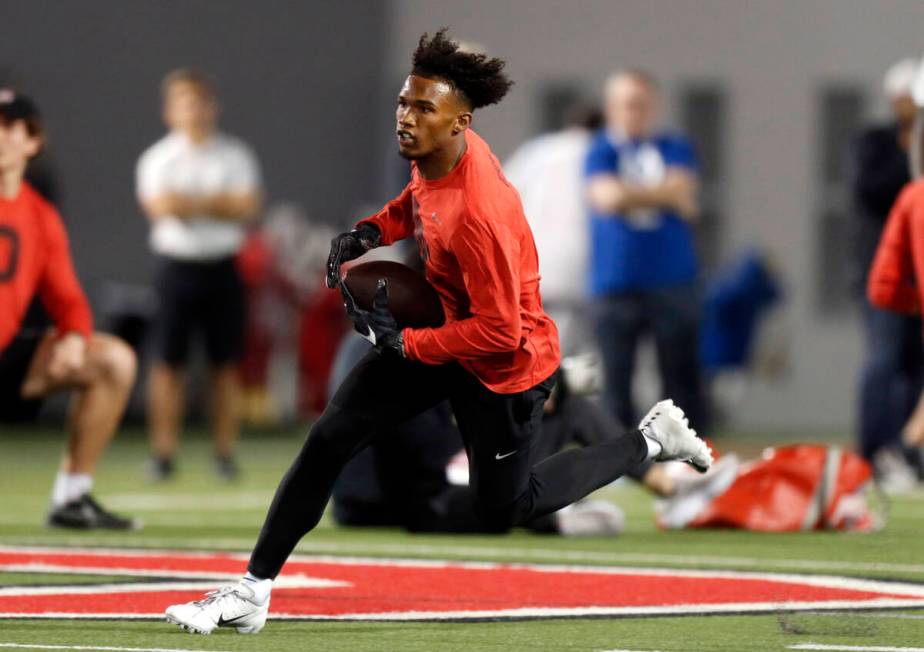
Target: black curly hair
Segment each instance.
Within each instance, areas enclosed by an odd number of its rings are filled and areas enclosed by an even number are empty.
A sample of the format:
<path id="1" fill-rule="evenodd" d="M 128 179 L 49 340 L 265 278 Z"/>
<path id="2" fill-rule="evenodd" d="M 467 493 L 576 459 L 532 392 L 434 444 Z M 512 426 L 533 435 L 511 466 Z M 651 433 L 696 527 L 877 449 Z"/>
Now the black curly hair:
<path id="1" fill-rule="evenodd" d="M 426 32 L 422 35 L 413 56 L 413 66 L 411 74 L 431 79 L 439 79 L 449 83 L 465 98 L 473 110 L 499 102 L 506 94 L 513 84 L 504 72 L 505 62 L 498 58 L 489 58 L 484 54 L 465 51 L 447 35 L 448 28 L 443 27 L 431 39 Z"/>

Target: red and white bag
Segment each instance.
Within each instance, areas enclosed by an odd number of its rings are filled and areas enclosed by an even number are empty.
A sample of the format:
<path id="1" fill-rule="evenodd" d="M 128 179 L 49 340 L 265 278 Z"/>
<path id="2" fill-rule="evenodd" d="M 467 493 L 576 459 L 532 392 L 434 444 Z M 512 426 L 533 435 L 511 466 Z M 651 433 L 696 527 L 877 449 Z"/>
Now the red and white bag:
<path id="1" fill-rule="evenodd" d="M 871 466 L 859 456 L 836 447 L 813 445 L 795 445 L 776 449 L 768 449 L 762 459 L 741 466 L 728 487 L 718 495 L 699 503 L 688 501 L 685 510 L 676 502 L 664 501 L 657 507 L 659 525 L 666 528 L 697 528 L 718 527 L 774 532 L 788 531 L 829 530 L 870 531 L 880 529 L 884 524 L 884 510 L 873 486 Z"/>

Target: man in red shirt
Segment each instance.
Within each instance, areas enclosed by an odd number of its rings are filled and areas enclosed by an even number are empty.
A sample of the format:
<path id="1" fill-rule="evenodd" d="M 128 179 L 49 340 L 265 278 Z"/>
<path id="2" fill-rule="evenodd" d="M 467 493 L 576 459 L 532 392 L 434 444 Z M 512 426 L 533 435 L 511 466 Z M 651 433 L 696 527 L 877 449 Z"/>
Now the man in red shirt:
<path id="1" fill-rule="evenodd" d="M 135 520 L 119 517 L 103 509 L 90 493 L 97 462 L 121 418 L 135 376 L 136 362 L 133 352 L 122 340 L 93 332 L 91 311 L 74 272 L 67 237 L 60 215 L 22 178 L 29 160 L 40 152 L 44 138 L 38 112 L 30 99 L 7 90 L 0 90 L 0 420 L 11 420 L 23 414 L 22 404 L 60 391 L 73 390 L 68 426 L 69 440 L 53 489 L 48 524 L 55 527 L 129 529 L 137 527 Z M 24 315 L 37 293 L 51 316 L 55 327 L 47 332 L 32 332 L 21 328 Z"/>
<path id="2" fill-rule="evenodd" d="M 907 184 L 898 197 L 887 219 L 868 277 L 867 294 L 871 303 L 880 308 L 910 315 L 921 315 L 924 302 L 924 179 Z M 907 446 L 924 446 L 924 393 L 903 430 L 903 437 Z"/>
<path id="3" fill-rule="evenodd" d="M 656 405 L 635 431 L 599 445 L 564 451 L 541 461 L 532 453 L 560 357 L 556 327 L 541 308 L 537 252 L 516 191 L 507 181 L 487 144 L 470 129 L 472 110 L 498 102 L 511 86 L 501 60 L 463 51 L 441 31 L 432 38 L 423 35 L 413 58 L 413 69 L 398 95 L 396 115 L 399 153 L 412 162 L 412 180 L 399 197 L 351 231 L 334 238 L 328 268 L 328 287 L 340 284 L 339 263 L 358 257 L 370 248 L 415 236 L 428 279 L 441 297 L 447 323 L 438 328 L 399 329 L 387 306 L 387 288 L 381 280 L 372 311 L 363 311 L 344 293 L 346 307 L 358 331 L 377 347 L 357 364 L 313 427 L 305 445 L 279 486 L 242 582 L 199 601 L 168 607 L 167 620 L 203 634 L 219 626 L 233 626 L 243 633 L 257 633 L 265 623 L 272 581 L 301 537 L 317 525 L 341 468 L 375 436 L 449 399 L 468 453 L 475 508 L 488 529 L 500 531 L 574 502 L 648 458 L 687 460 L 704 471 L 711 463 L 710 450 L 688 425 L 681 410 L 667 400 Z"/>

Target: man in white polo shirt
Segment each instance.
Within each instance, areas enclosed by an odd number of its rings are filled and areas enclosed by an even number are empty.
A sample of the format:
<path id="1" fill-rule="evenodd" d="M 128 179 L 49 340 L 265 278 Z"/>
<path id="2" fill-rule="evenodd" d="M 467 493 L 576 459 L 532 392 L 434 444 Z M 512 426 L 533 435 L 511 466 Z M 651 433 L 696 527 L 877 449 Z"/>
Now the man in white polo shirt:
<path id="1" fill-rule="evenodd" d="M 216 471 L 227 480 L 238 474 L 232 451 L 239 431 L 237 363 L 242 349 L 243 289 L 233 260 L 243 243 L 246 224 L 257 215 L 261 204 L 260 175 L 257 160 L 248 145 L 217 130 L 218 101 L 212 83 L 200 72 L 181 68 L 168 74 L 162 83 L 163 119 L 171 132 L 145 151 L 137 165 L 137 197 L 150 223 L 150 247 L 160 259 L 156 282 L 160 304 L 154 327 L 154 360 L 148 380 L 148 416 L 153 455 L 151 474 L 156 480 L 168 477 L 174 471 L 174 459 L 184 406 L 184 373 L 192 335 L 203 336 L 210 366 L 209 382 L 211 423 L 215 441 Z"/>

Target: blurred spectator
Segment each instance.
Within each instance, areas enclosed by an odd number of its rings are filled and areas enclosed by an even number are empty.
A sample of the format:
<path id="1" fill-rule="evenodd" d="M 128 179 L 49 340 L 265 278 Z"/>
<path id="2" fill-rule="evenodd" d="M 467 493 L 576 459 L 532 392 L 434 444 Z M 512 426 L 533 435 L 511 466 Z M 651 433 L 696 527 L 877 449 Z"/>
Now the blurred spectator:
<path id="1" fill-rule="evenodd" d="M 922 326 L 919 316 L 905 315 L 881 309 L 863 297 L 863 315 L 866 334 L 865 355 L 859 387 L 859 446 L 862 456 L 874 464 L 877 477 L 890 488 L 898 489 L 914 481 L 900 451 L 900 433 L 914 406 L 920 380 L 922 357 Z M 908 151 L 916 108 L 910 93 L 917 66 L 915 59 L 905 59 L 893 65 L 885 76 L 884 91 L 891 105 L 893 120 L 888 124 L 871 127 L 860 136 L 856 149 L 854 192 L 856 211 L 856 265 L 860 289 L 866 286 L 867 277 L 887 216 L 901 190 L 910 181 Z"/>
<path id="2" fill-rule="evenodd" d="M 328 376 L 339 342 L 349 325 L 339 293 L 328 291 L 323 280 L 331 239 L 336 233 L 331 227 L 310 222 L 298 206 L 282 204 L 271 208 L 260 227 L 251 231 L 237 259 L 247 293 L 244 354 L 241 364 L 244 417 L 251 423 L 263 425 L 294 414 L 295 401 L 286 413 L 287 402 L 279 391 L 271 391 L 270 369 L 272 361 L 282 355 L 290 365 L 297 349 L 298 383 L 289 383 L 301 414 L 307 417 L 317 416 L 327 403 Z"/>
<path id="3" fill-rule="evenodd" d="M 585 295 L 588 244 L 586 204 L 583 189 L 583 164 L 594 132 L 601 127 L 602 115 L 598 110 L 575 106 L 568 117 L 566 126 L 560 131 L 539 136 L 521 145 L 504 164 L 505 174 L 520 194 L 526 216 L 532 231 L 539 256 L 543 305 L 558 327 L 562 354 L 566 356 L 579 353 L 587 348 L 589 331 Z"/>
<path id="4" fill-rule="evenodd" d="M 900 194 L 887 219 L 869 275 L 868 298 L 872 306 L 897 313 L 920 316 L 924 299 L 924 199 L 924 180 L 919 179 L 908 185 Z M 921 371 L 922 361 L 920 357 L 901 361 L 915 391 L 910 397 L 909 405 L 901 407 L 909 408 L 898 427 L 906 445 L 914 447 L 906 456 L 915 461 L 924 442 L 924 396 L 921 392 Z M 883 456 L 883 453 L 898 449 L 900 441 L 891 441 L 892 450 L 884 448 L 874 457 L 884 490 L 895 492 L 911 488 L 915 478 L 910 472 L 897 464 L 898 455 Z M 914 400 L 919 397 L 918 406 L 912 412 Z M 882 400 L 891 400 L 890 396 L 881 396 Z M 915 369 L 907 369 L 911 365 L 915 365 Z"/>
<path id="5" fill-rule="evenodd" d="M 695 428 L 705 429 L 705 410 L 700 377 L 698 333 L 700 306 L 696 285 L 697 265 L 690 225 L 698 216 L 696 160 L 691 144 L 684 137 L 657 130 L 658 92 L 656 82 L 647 74 L 637 70 L 625 70 L 612 75 L 605 85 L 605 128 L 595 136 L 585 162 L 586 189 L 590 207 L 590 292 L 593 297 L 597 336 L 604 362 L 606 403 L 625 428 L 638 421 L 631 394 L 637 344 L 643 335 L 650 332 L 654 336 L 663 395 L 674 399 L 687 413 Z"/>
<path id="6" fill-rule="evenodd" d="M 260 176 L 257 161 L 247 144 L 217 131 L 218 101 L 212 83 L 200 72 L 182 69 L 169 73 L 162 82 L 163 119 L 171 132 L 144 152 L 137 165 L 137 197 L 150 223 L 150 246 L 160 261 L 156 281 L 160 305 L 154 324 L 153 353 L 155 359 L 148 378 L 148 417 L 154 457 L 150 466 L 152 478 L 161 479 L 172 474 L 184 404 L 184 374 L 192 334 L 202 333 L 209 362 L 210 417 L 215 443 L 216 473 L 229 480 L 238 474 L 232 451 L 239 432 L 239 384 L 236 367 L 241 355 L 244 312 L 243 287 L 233 259 L 244 242 L 245 226 L 260 210 Z"/>
<path id="7" fill-rule="evenodd" d="M 0 90 L 0 421 L 15 421 L 35 417 L 37 404 L 48 395 L 68 391 L 73 393 L 68 421 L 69 441 L 52 489 L 51 504 L 47 522 L 49 526 L 82 529 L 134 529 L 139 523 L 107 512 L 91 495 L 97 463 L 120 421 L 135 378 L 136 360 L 133 351 L 120 339 L 93 331 L 91 310 L 74 271 L 66 231 L 57 210 L 23 178 L 29 160 L 41 151 L 45 136 L 37 108 L 28 98 L 8 90 Z M 52 317 L 53 328 L 25 326 L 24 319 L 30 304 L 39 296 Z"/>

